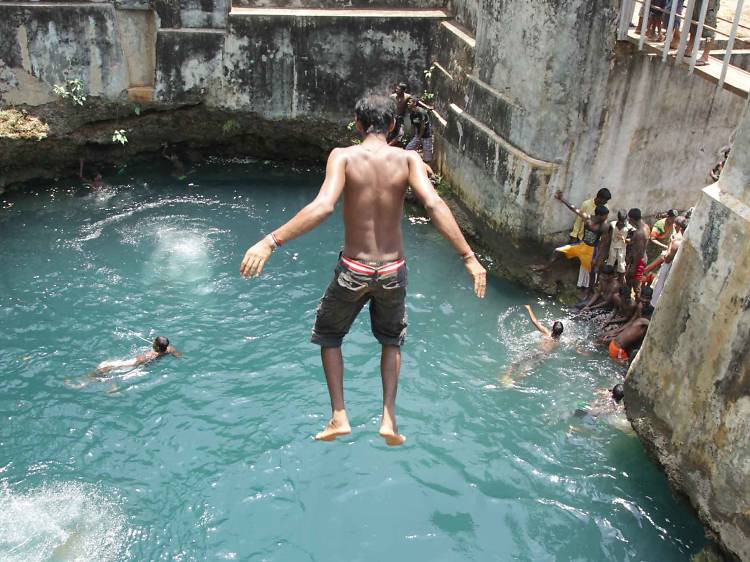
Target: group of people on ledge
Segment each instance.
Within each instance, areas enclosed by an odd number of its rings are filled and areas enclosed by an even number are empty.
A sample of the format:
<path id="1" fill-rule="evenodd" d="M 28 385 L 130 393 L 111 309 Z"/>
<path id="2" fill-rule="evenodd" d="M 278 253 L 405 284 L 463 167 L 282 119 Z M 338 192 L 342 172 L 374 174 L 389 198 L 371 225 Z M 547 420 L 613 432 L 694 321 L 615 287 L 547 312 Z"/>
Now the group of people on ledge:
<path id="1" fill-rule="evenodd" d="M 655 306 L 660 297 L 686 230 L 692 209 L 682 215 L 674 208 L 659 214 L 652 227 L 645 221 L 639 208 L 617 211 L 616 218 L 611 217 L 608 205 L 612 197 L 608 189 L 602 188 L 595 195 L 577 207 L 568 202 L 559 191 L 553 196 L 576 216 L 568 244 L 556 248 L 550 263 L 562 255 L 580 262 L 578 285 L 582 299 L 574 308 L 577 316 L 591 320 L 596 332 L 595 341 L 609 345 L 609 353 L 613 360 L 626 363 L 632 361 L 644 338 Z M 546 264 L 536 269 L 547 270 L 550 264 Z"/>
<path id="2" fill-rule="evenodd" d="M 429 165 L 432 160 L 432 129 L 430 117 L 430 113 L 434 108 L 426 104 L 416 96 L 407 92 L 408 87 L 406 83 L 402 82 L 395 86 L 390 96 L 395 101 L 396 107 L 395 127 L 387 134 L 387 142 L 389 146 L 403 147 L 407 150 L 422 150 L 422 160 Z M 408 110 L 411 126 L 411 138 L 404 146 L 405 130 L 405 119 Z"/>

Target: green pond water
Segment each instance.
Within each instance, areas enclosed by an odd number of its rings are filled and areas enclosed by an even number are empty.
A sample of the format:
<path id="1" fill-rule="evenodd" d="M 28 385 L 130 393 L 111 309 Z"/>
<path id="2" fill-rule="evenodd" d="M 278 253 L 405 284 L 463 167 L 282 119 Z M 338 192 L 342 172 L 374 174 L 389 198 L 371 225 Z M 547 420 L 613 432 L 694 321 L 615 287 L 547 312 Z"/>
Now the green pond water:
<path id="1" fill-rule="evenodd" d="M 403 219 L 410 278 L 408 302 L 409 328 L 398 400 L 399 427 L 409 440 L 403 448 L 387 448 L 377 434 L 380 410 L 379 347 L 369 331 L 369 315 L 363 312 L 345 343 L 347 404 L 354 434 L 331 444 L 312 441 L 331 413 L 317 348 L 308 342 L 316 305 L 332 274 L 343 235 L 340 215 L 274 254 L 261 279 L 241 279 L 237 268 L 246 247 L 315 196 L 321 173 L 238 163 L 205 165 L 180 182 L 157 164 L 105 177 L 110 185 L 97 194 L 63 181 L 0 197 L 1 274 L 0 290 L 0 561 L 74 560 L 253 560 L 294 561 L 685 560 L 705 545 L 702 528 L 685 506 L 676 500 L 622 417 L 594 423 L 571 415 L 599 387 L 613 385 L 623 373 L 599 350 L 583 345 L 588 327 L 567 321 L 563 346 L 510 389 L 499 382 L 509 364 L 535 350 L 538 340 L 521 307 L 530 301 L 546 323 L 565 316 L 563 311 L 510 283 L 491 278 L 485 301 L 475 299 L 460 260 L 416 209 Z M 149 347 L 141 339 L 165 334 L 183 354 L 81 389 L 70 386 L 104 359 L 125 359 Z"/>

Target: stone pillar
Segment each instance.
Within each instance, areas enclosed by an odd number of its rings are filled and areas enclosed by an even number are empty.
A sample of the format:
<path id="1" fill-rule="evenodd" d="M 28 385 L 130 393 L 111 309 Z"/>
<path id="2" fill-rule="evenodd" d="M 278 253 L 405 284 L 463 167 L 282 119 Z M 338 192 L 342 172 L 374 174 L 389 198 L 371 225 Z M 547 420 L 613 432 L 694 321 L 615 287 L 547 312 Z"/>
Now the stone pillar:
<path id="1" fill-rule="evenodd" d="M 664 469 L 673 487 L 689 499 L 703 521 L 715 534 L 721 547 L 741 560 L 750 560 L 750 108 L 746 108 L 729 160 L 719 182 L 704 188 L 654 315 L 644 344 L 628 375 L 625 400 L 629 418 L 644 444 Z"/>

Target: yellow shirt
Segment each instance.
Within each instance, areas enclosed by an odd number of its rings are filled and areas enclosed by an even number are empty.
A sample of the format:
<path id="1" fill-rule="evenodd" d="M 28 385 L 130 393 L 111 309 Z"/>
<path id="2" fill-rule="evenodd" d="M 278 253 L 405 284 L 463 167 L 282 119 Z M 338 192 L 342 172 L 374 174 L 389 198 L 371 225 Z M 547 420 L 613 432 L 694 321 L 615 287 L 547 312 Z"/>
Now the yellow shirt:
<path id="1" fill-rule="evenodd" d="M 574 223 L 572 231 L 570 233 L 570 237 L 582 240 L 584 235 L 584 220 L 579 216 Z M 593 199 L 586 200 L 582 203 L 580 209 L 582 213 L 589 215 L 593 215 L 596 208 L 595 200 Z"/>

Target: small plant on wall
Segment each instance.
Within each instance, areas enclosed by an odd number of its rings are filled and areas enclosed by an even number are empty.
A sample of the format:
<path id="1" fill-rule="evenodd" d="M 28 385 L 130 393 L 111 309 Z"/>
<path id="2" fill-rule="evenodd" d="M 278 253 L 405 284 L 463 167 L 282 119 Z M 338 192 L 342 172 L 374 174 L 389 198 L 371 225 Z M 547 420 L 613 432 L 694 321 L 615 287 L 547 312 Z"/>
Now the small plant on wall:
<path id="1" fill-rule="evenodd" d="M 350 140 L 352 144 L 361 144 L 361 140 L 358 135 L 356 131 L 356 121 L 352 121 L 347 124 L 347 130 L 354 133 L 355 137 L 354 135 Z"/>
<path id="2" fill-rule="evenodd" d="M 87 98 L 86 96 L 85 85 L 82 80 L 76 78 L 67 80 L 64 84 L 57 84 L 53 86 L 53 92 L 60 97 L 64 99 L 70 99 L 75 105 L 83 106 Z"/>
<path id="3" fill-rule="evenodd" d="M 429 68 L 424 70 L 423 72 L 426 85 L 426 89 L 420 97 L 421 101 L 427 104 L 431 104 L 434 100 L 435 96 L 434 92 L 432 90 L 432 81 L 433 73 L 436 68 L 436 64 L 434 62 Z"/>
<path id="4" fill-rule="evenodd" d="M 124 146 L 128 141 L 125 130 L 123 129 L 113 131 L 112 140 L 113 143 L 119 143 Z"/>

